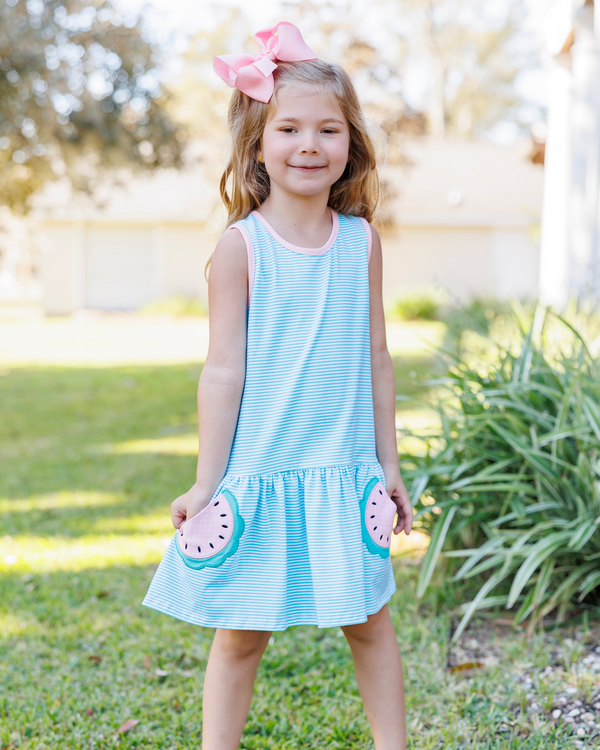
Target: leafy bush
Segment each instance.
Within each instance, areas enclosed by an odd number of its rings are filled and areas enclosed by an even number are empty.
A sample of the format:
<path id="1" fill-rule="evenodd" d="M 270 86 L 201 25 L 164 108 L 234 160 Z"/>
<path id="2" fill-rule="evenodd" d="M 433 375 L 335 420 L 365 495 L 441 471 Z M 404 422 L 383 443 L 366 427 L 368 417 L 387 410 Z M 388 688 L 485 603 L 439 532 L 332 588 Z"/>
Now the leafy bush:
<path id="1" fill-rule="evenodd" d="M 530 617 L 530 630 L 546 615 L 558 607 L 557 621 L 562 621 L 572 601 L 582 601 L 600 585 L 600 361 L 572 324 L 538 306 L 532 322 L 517 311 L 508 318 L 501 317 L 493 337 L 486 338 L 470 333 L 470 347 L 446 352 L 447 376 L 433 383 L 439 388 L 437 404 L 440 426 L 424 436 L 411 435 L 410 445 L 420 436 L 422 451 L 400 457 L 404 478 L 412 482 L 412 495 L 416 502 L 416 519 L 432 537 L 422 565 L 417 595 L 423 595 L 443 548 L 447 557 L 465 558 L 453 580 L 484 580 L 472 602 L 464 606 L 464 615 L 454 636 L 456 640 L 476 610 L 504 605 L 510 609 L 517 603 L 516 623 Z"/>
<path id="2" fill-rule="evenodd" d="M 391 306 L 389 310 L 390 315 L 398 317 L 404 320 L 415 320 L 419 319 L 430 320 L 434 320 L 438 318 L 442 301 L 440 293 L 434 289 L 424 289 L 420 290 L 416 290 L 398 297 Z"/>
<path id="3" fill-rule="evenodd" d="M 475 297 L 464 305 L 456 304 L 450 307 L 446 307 L 441 317 L 448 327 L 450 333 L 456 336 L 467 330 L 474 330 L 484 335 L 488 334 L 496 319 L 503 315 L 511 315 L 511 306 L 510 302 L 493 298 L 483 298 Z"/>
<path id="4" fill-rule="evenodd" d="M 174 317 L 196 316 L 208 316 L 208 310 L 206 305 L 201 299 L 178 295 L 173 297 L 160 299 L 143 307 L 138 311 L 142 314 L 155 315 L 164 315 Z"/>

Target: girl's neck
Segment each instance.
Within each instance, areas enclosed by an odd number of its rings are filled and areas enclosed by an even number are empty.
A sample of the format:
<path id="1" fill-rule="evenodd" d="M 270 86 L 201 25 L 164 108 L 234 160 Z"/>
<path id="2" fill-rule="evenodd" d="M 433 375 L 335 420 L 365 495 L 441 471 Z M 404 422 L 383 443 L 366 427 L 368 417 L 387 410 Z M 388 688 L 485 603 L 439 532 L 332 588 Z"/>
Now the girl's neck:
<path id="1" fill-rule="evenodd" d="M 331 214 L 328 204 L 329 193 L 310 196 L 290 195 L 275 189 L 258 209 L 275 231 L 292 244 L 302 247 L 317 248 L 325 244 L 330 235 L 332 225 Z"/>

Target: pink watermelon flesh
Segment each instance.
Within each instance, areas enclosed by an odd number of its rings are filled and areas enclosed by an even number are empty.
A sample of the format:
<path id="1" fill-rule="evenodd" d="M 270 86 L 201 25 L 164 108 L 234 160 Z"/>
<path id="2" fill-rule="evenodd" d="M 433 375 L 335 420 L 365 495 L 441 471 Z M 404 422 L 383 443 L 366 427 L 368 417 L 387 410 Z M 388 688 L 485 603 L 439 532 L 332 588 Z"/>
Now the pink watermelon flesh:
<path id="1" fill-rule="evenodd" d="M 389 547 L 393 528 L 393 523 L 397 508 L 395 504 L 387 494 L 381 483 L 378 483 L 373 489 L 366 504 L 365 513 L 365 521 L 367 530 L 374 543 L 382 547 Z"/>
<path id="2" fill-rule="evenodd" d="M 181 552 L 188 557 L 195 559 L 204 559 L 219 553 L 231 539 L 234 528 L 234 520 L 231 507 L 223 495 L 219 494 L 212 502 L 196 515 L 187 521 L 180 527 L 177 539 Z"/>

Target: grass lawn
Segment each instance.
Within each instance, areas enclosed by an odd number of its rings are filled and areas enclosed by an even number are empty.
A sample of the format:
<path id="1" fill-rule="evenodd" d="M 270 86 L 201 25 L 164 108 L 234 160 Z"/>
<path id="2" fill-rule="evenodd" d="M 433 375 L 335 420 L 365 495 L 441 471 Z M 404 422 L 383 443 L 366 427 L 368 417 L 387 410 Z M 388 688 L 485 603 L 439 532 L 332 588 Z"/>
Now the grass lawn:
<path id="1" fill-rule="evenodd" d="M 83 364 L 77 364 L 77 352 L 64 356 L 69 366 L 8 357 L 0 369 L 0 748 L 46 749 L 131 748 L 198 749 L 200 745 L 202 682 L 213 631 L 181 622 L 140 605 L 151 576 L 173 531 L 169 516 L 170 502 L 193 482 L 196 459 L 196 389 L 201 362 L 100 364 L 96 336 L 81 336 L 76 346 Z M 463 592 L 439 578 L 422 601 L 414 595 L 418 567 L 397 556 L 394 560 L 398 590 L 390 604 L 404 658 L 410 747 L 419 750 L 434 748 L 546 748 L 591 747 L 596 740 L 571 737 L 571 725 L 549 719 L 560 692 L 591 705 L 599 679 L 579 667 L 598 637 L 593 628 L 572 630 L 569 649 L 561 632 L 536 636 L 531 642 L 502 624 L 466 631 L 461 651 L 448 652 L 448 634 Z M 373 747 L 354 677 L 349 649 L 339 630 L 302 626 L 275 635 L 260 666 L 253 703 L 242 746 L 250 749 L 365 750 Z M 394 350 L 399 392 L 410 396 L 433 365 L 426 353 L 408 345 Z M 471 671 L 449 671 L 449 661 L 476 648 L 471 641 L 485 642 L 485 667 Z M 130 718 L 139 723 L 119 735 L 118 728 Z M 34 344 L 19 342 L 20 351 L 36 352 Z M 549 674 L 548 664 L 561 663 Z"/>

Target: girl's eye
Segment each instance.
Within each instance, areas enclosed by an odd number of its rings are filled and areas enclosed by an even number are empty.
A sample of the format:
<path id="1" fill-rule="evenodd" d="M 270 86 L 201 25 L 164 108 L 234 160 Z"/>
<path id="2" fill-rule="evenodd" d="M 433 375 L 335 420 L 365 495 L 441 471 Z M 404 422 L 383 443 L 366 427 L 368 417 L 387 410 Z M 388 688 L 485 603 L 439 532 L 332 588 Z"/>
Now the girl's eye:
<path id="1" fill-rule="evenodd" d="M 281 128 L 281 131 L 286 133 L 295 132 L 295 128 L 288 126 L 289 127 L 285 127 Z M 338 132 L 337 130 L 328 128 L 329 129 L 323 129 L 322 133 L 323 132 L 329 134 L 335 134 Z"/>

